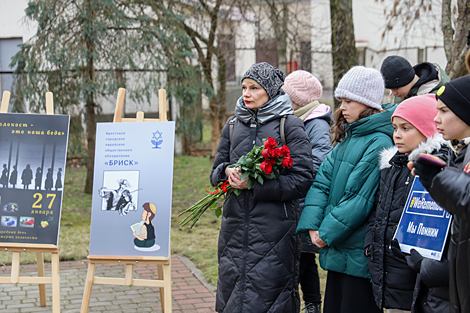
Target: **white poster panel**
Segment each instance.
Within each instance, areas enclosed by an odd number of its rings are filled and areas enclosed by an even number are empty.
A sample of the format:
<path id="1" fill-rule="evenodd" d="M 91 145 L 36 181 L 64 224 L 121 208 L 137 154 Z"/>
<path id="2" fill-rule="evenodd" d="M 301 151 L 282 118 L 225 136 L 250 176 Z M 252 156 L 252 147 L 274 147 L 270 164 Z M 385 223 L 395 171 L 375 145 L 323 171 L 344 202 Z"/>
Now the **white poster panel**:
<path id="1" fill-rule="evenodd" d="M 169 257 L 173 167 L 175 122 L 135 122 L 133 123 L 97 123 L 94 177 L 92 204 L 90 244 L 89 255 L 122 256 L 156 256 Z"/>

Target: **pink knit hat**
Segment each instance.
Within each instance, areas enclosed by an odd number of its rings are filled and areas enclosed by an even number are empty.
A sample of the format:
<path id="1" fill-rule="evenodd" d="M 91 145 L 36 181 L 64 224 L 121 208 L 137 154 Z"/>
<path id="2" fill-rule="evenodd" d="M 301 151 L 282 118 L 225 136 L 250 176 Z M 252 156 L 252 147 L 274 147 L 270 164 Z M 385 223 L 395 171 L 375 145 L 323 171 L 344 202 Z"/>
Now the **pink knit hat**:
<path id="1" fill-rule="evenodd" d="M 317 78 L 310 73 L 306 71 L 301 70 L 297 70 L 288 75 L 285 79 L 284 84 L 282 88 L 290 97 L 291 101 L 302 107 L 316 100 L 320 99 L 323 89 L 321 84 Z"/>
<path id="2" fill-rule="evenodd" d="M 392 121 L 395 116 L 403 118 L 411 124 L 423 134 L 427 139 L 437 132 L 437 124 L 433 121 L 438 112 L 437 108 L 437 101 L 434 94 L 427 94 L 425 95 L 417 96 L 406 99 L 398 105 L 392 116 Z"/>

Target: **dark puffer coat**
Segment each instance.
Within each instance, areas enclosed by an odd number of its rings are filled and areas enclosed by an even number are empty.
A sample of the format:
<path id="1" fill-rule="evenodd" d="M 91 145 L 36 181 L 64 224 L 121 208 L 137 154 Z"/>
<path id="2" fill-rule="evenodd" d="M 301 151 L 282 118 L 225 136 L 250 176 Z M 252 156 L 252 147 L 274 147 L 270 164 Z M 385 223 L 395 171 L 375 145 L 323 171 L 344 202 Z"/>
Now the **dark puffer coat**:
<path id="1" fill-rule="evenodd" d="M 218 248 L 219 274 L 216 302 L 216 311 L 225 313 L 298 312 L 300 308 L 298 290 L 298 265 L 300 253 L 300 241 L 295 233 L 298 217 L 298 199 L 304 197 L 313 181 L 313 168 L 310 143 L 305 132 L 302 120 L 294 116 L 289 97 L 282 94 L 262 106 L 255 112 L 247 109 L 240 98 L 235 111 L 236 119 L 231 139 L 228 120 L 223 130 L 211 176 L 211 182 L 213 186 L 225 180 L 225 168 L 253 149 L 253 141 L 258 145 L 262 145 L 265 138 L 271 137 L 281 144 L 280 129 L 280 116 L 286 115 L 285 130 L 286 145 L 290 148 L 293 164 L 290 169 L 283 169 L 278 179 L 265 180 L 263 186 L 255 181 L 253 190 L 244 190 L 239 197 L 232 193 L 226 200 L 224 206 Z"/>
<path id="2" fill-rule="evenodd" d="M 329 152 L 333 149 L 333 145 L 331 141 L 330 125 L 333 119 L 333 114 L 330 108 L 328 107 L 328 112 L 320 115 L 314 111 L 304 120 L 305 131 L 310 141 L 312 151 L 314 176 L 315 176 L 321 164 Z M 302 252 L 311 252 L 318 253 L 320 249 L 312 243 L 310 238 L 301 236 L 302 248 Z M 299 201 L 299 205 L 302 211 L 304 206 L 305 198 L 301 198 Z"/>
<path id="3" fill-rule="evenodd" d="M 429 191 L 432 198 L 438 203 L 447 211 L 453 215 L 453 219 L 451 231 L 451 240 L 449 248 L 451 313 L 459 313 L 470 312 L 470 174 L 463 171 L 465 164 L 464 159 L 469 146 L 467 146 L 459 152 L 455 159 L 450 160 L 448 166 L 434 177 L 431 187 Z"/>
<path id="4" fill-rule="evenodd" d="M 415 289 L 413 294 L 412 313 L 446 313 L 450 312 L 449 290 L 449 263 L 446 255 L 448 245 L 447 243 L 441 261 L 425 258 L 422 260 L 419 274 L 417 275 Z"/>
<path id="5" fill-rule="evenodd" d="M 431 153 L 445 160 L 447 159 L 448 147 L 443 145 L 445 141 L 439 133 L 421 144 L 408 155 L 399 153 L 396 145 L 382 152 L 380 158 L 381 175 L 379 189 L 376 195 L 376 199 L 366 231 L 365 241 L 364 245 L 367 251 L 369 271 L 372 279 L 373 291 L 376 303 L 379 308 L 411 310 L 416 278 L 417 273 L 408 266 L 406 261 L 393 255 L 391 248 L 391 241 L 401 217 L 404 206 L 414 178 L 407 166 L 408 161 L 413 161 L 422 153 Z"/>

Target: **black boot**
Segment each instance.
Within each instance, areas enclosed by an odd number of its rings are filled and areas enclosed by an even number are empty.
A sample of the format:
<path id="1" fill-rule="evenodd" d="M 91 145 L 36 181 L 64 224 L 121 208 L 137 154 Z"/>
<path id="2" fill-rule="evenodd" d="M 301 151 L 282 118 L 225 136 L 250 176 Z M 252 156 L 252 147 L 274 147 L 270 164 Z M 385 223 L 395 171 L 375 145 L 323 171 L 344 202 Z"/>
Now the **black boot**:
<path id="1" fill-rule="evenodd" d="M 305 305 L 305 313 L 321 313 L 321 304 L 317 304 L 306 302 Z"/>

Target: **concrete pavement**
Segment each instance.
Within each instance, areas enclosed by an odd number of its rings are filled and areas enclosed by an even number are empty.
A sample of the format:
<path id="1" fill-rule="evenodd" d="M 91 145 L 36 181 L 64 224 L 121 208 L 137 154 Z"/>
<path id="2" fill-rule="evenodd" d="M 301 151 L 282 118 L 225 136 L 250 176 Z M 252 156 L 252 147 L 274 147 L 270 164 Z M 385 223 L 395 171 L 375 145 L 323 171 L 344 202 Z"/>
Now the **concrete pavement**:
<path id="1" fill-rule="evenodd" d="M 186 257 L 172 256 L 172 282 L 173 313 L 207 313 L 214 312 L 215 302 L 214 287 L 206 283 L 202 277 L 202 273 Z M 146 287 L 130 286 L 98 285 L 94 283 L 92 291 L 89 309 L 89 313 L 100 312 L 161 312 L 161 307 L 159 289 Z M 52 302 L 51 285 L 46 285 L 47 306 L 42 308 L 39 304 L 39 291 L 37 285 L 15 284 L 0 284 L 0 312 L 14 313 L 19 312 L 52 312 Z M 61 312 L 75 313 L 80 311 L 88 265 L 87 259 L 80 261 L 74 261 L 60 262 L 61 300 Z M 124 278 L 125 272 L 125 265 L 97 264 L 95 276 L 117 277 Z M 147 278 L 152 277 L 157 278 L 157 269 L 155 265 L 139 264 L 134 267 L 134 278 Z M 36 265 L 22 265 L 20 269 L 20 276 L 37 276 L 37 270 Z M 9 276 L 11 267 L 5 266 L 0 268 L 0 276 Z M 50 263 L 46 263 L 46 276 L 50 276 Z"/>

